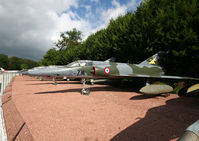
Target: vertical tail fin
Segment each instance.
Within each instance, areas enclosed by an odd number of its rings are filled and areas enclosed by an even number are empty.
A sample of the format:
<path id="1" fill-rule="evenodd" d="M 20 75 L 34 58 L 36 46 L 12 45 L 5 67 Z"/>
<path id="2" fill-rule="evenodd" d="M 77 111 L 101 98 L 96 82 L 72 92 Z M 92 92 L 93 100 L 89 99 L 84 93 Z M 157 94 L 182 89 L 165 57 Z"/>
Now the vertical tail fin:
<path id="1" fill-rule="evenodd" d="M 139 64 L 140 65 L 152 65 L 159 66 L 159 60 L 158 62 L 159 58 L 159 53 L 161 52 L 159 52 L 155 54 L 151 57 L 150 57 L 144 61 Z"/>

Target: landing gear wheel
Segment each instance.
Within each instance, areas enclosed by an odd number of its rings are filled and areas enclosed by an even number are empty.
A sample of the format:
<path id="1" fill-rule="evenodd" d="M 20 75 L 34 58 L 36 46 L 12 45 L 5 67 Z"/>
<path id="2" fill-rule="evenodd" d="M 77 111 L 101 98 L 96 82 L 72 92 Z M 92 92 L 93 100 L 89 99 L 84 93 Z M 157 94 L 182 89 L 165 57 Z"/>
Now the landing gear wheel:
<path id="1" fill-rule="evenodd" d="M 44 78 L 40 77 L 40 81 L 43 81 L 43 79 Z"/>
<path id="2" fill-rule="evenodd" d="M 90 93 L 90 92 L 86 87 L 86 80 L 84 78 L 81 80 L 83 83 L 83 88 L 81 92 L 82 95 L 89 95 Z"/>
<path id="3" fill-rule="evenodd" d="M 53 85 L 57 85 L 55 78 L 53 78 Z"/>
<path id="4" fill-rule="evenodd" d="M 82 90 L 81 94 L 84 95 L 89 95 L 90 93 L 91 92 L 87 89 L 82 89 Z"/>

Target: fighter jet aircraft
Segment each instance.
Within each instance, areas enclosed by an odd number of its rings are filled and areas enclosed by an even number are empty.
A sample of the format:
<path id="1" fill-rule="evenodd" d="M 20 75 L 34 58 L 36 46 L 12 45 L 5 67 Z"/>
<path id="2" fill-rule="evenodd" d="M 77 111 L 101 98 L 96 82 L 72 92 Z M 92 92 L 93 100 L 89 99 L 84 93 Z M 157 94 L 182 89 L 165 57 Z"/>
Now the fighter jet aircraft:
<path id="1" fill-rule="evenodd" d="M 86 90 L 85 79 L 88 78 L 131 78 L 135 77 L 152 78 L 161 78 L 182 79 L 188 79 L 199 80 L 199 78 L 184 77 L 176 76 L 172 76 L 164 75 L 164 71 L 163 70 L 161 66 L 160 68 L 159 61 L 161 52 L 159 52 L 154 55 L 146 60 L 138 64 L 119 63 L 107 61 L 100 61 L 82 60 L 76 61 L 64 66 L 49 68 L 45 68 L 28 72 L 32 75 L 49 76 L 56 76 L 54 77 L 62 76 L 74 78 L 83 78 L 83 81 L 84 87 L 82 91 Z"/>

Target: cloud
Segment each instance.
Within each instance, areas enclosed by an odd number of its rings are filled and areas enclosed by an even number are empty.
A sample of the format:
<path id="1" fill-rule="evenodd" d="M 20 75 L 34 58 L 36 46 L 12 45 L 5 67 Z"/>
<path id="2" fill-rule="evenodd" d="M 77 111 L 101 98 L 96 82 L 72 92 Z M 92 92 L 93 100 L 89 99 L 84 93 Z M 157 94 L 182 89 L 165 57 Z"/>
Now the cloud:
<path id="1" fill-rule="evenodd" d="M 114 0 L 112 0 L 112 2 L 111 3 L 113 7 L 106 10 L 102 9 L 98 10 L 97 12 L 102 14 L 100 14 L 101 20 L 101 25 L 97 28 L 99 29 L 106 28 L 110 20 L 111 19 L 115 19 L 119 16 L 124 15 L 127 11 L 127 6 L 125 5 L 121 5 L 118 1 Z"/>
<path id="2" fill-rule="evenodd" d="M 120 15 L 124 15 L 129 7 L 130 6 L 134 7 L 136 0 L 130 0 L 129 3 L 121 4 L 116 0 L 111 0 L 111 6 L 106 9 L 104 9 L 103 5 L 99 4 L 99 0 L 89 0 L 93 3 L 83 3 L 83 1 L 77 0 L 0 0 L 0 20 L 1 18 L 0 27 L 0 53 L 6 54 L 10 56 L 15 56 L 27 58 L 29 59 L 40 60 L 47 50 L 53 47 L 53 42 L 58 40 L 61 32 L 72 30 L 74 27 L 78 30 L 82 31 L 84 40 L 91 34 L 101 29 L 106 28 L 108 24 L 110 19 L 116 19 Z M 81 14 L 79 10 L 84 7 L 85 13 Z"/>
<path id="3" fill-rule="evenodd" d="M 85 17 L 88 18 L 93 17 L 92 10 L 91 11 L 91 6 L 90 5 L 86 5 L 83 7 L 87 10 L 86 11 Z"/>
<path id="4" fill-rule="evenodd" d="M 129 6 L 127 7 L 135 7 L 136 5 L 136 0 L 130 0 L 127 5 Z"/>
<path id="5" fill-rule="evenodd" d="M 127 3 L 128 9 L 131 9 L 132 11 L 136 10 L 137 6 L 142 2 L 140 1 L 145 1 L 143 0 L 131 0 Z"/>
<path id="6" fill-rule="evenodd" d="M 5 0 L 0 0 L 0 17 L 1 21 L 0 28 L 0 53 L 4 53 L 13 56 L 26 57 L 26 58 L 39 60 L 43 55 L 52 45 L 52 38 L 56 33 L 58 25 L 60 18 L 57 23 L 55 19 L 55 14 L 63 12 L 61 11 L 66 10 L 73 6 L 77 8 L 78 4 L 76 0 L 41 0 L 43 1 L 37 0 L 13 0 L 9 1 Z M 72 13 L 71 16 L 72 18 Z"/>
<path id="7" fill-rule="evenodd" d="M 51 39 L 54 41 L 57 41 L 55 40 L 59 39 L 60 32 L 67 31 L 69 31 L 73 29 L 73 28 L 77 28 L 76 29 L 83 32 L 83 39 L 84 39 L 90 35 L 92 29 L 91 26 L 90 22 L 80 17 L 79 16 L 78 14 L 70 11 L 65 13 L 64 13 L 60 16 L 56 16 L 58 15 L 51 13 L 54 15 L 52 16 L 55 22 L 56 20 L 57 22 L 56 26 L 54 30 L 54 34 Z"/>
<path id="8" fill-rule="evenodd" d="M 111 2 L 114 7 L 120 7 L 120 3 L 118 1 L 114 0 L 111 1 L 113 2 Z"/>

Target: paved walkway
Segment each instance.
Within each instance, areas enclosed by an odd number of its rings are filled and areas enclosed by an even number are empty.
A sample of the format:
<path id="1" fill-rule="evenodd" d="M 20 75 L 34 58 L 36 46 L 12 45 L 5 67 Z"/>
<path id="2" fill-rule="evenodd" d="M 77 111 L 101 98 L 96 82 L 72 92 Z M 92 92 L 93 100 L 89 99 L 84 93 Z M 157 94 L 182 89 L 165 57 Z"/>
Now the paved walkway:
<path id="1" fill-rule="evenodd" d="M 28 128 L 35 141 L 105 141 L 111 140 L 113 141 L 147 140 L 160 141 L 176 140 L 182 134 L 184 129 L 190 124 L 198 119 L 199 115 L 199 100 L 197 99 L 187 97 L 185 98 L 180 98 L 176 95 L 172 95 L 166 98 L 162 97 L 158 97 L 150 98 L 134 92 L 122 90 L 105 85 L 89 85 L 91 92 L 90 96 L 81 95 L 80 93 L 82 86 L 79 82 L 71 81 L 66 82 L 60 81 L 58 85 L 52 85 L 52 81 L 42 81 L 26 76 L 18 76 L 12 84 L 12 100 Z"/>

